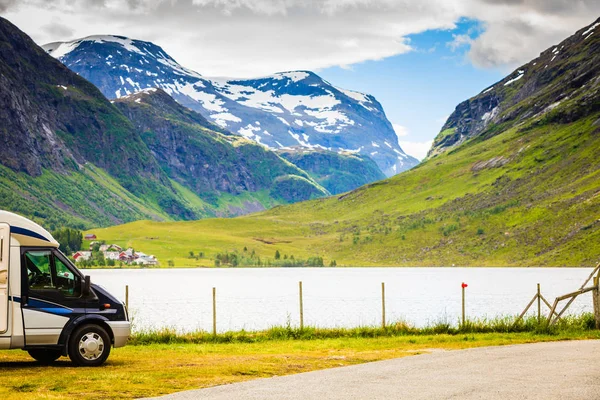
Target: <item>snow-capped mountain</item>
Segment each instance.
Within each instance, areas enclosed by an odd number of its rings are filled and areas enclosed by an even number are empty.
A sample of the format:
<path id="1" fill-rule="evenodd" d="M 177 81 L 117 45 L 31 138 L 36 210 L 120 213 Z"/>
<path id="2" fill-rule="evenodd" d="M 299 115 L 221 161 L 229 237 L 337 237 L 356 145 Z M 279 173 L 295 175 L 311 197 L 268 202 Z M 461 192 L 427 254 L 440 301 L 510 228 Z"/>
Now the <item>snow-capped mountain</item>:
<path id="1" fill-rule="evenodd" d="M 398 144 L 396 135 L 381 106 L 373 96 L 335 87 L 312 72 L 305 71 L 285 72 L 253 79 L 208 78 L 181 66 L 160 47 L 149 42 L 109 35 L 105 36 L 92 36 L 68 42 L 57 42 L 44 45 L 44 49 L 71 69 L 93 83 L 109 98 L 119 98 L 150 87 L 162 88 L 181 104 L 200 113 L 208 119 L 221 127 L 274 149 L 281 149 L 298 146 L 344 152 L 356 152 L 371 157 L 386 175 L 390 176 L 419 164 L 418 160 L 405 154 Z"/>

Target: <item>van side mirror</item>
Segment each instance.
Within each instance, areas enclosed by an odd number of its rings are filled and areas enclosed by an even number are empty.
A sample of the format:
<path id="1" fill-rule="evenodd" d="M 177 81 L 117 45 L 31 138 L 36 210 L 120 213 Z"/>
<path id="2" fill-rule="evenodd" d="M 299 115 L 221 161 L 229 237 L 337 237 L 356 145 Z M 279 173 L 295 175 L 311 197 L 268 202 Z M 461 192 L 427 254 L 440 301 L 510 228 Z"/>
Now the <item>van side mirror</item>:
<path id="1" fill-rule="evenodd" d="M 91 283 L 90 276 L 86 276 L 88 275 L 84 276 L 84 280 L 82 284 L 82 295 L 85 296 L 89 296 L 91 289 Z"/>

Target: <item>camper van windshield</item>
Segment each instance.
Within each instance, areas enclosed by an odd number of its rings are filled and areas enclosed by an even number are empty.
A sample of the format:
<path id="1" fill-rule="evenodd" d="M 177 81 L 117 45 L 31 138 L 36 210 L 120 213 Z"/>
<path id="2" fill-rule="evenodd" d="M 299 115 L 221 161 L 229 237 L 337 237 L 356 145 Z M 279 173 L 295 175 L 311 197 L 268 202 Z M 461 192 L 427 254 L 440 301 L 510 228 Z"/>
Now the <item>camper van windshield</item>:
<path id="1" fill-rule="evenodd" d="M 77 297 L 81 296 L 81 277 L 65 262 L 61 258 L 58 253 L 53 250 L 32 250 L 24 252 L 27 270 L 28 282 L 28 288 L 33 293 L 42 291 L 48 294 L 47 290 L 54 290 L 66 297 Z"/>

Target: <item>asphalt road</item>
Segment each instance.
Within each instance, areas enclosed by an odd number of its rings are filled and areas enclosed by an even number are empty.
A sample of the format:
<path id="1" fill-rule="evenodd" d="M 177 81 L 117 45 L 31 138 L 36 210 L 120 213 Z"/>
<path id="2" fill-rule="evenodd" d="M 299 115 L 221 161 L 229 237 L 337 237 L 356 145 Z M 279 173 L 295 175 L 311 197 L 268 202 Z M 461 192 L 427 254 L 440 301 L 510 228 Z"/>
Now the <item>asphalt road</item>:
<path id="1" fill-rule="evenodd" d="M 566 341 L 561 342 L 492 347 L 453 351 L 438 351 L 427 354 L 286 376 L 262 379 L 204 389 L 176 393 L 160 398 L 173 400 L 196 399 L 232 400 L 237 399 L 278 399 L 317 399 L 321 400 L 338 399 L 518 399 L 584 399 L 589 400 L 600 399 L 600 341 Z"/>

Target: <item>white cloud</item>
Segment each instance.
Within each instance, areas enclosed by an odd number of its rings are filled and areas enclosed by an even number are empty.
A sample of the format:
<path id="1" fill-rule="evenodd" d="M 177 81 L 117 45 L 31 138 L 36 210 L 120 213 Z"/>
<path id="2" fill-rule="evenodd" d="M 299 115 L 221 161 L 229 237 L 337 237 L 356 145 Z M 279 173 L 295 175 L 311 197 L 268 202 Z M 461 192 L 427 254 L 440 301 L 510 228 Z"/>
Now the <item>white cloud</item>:
<path id="1" fill-rule="evenodd" d="M 399 143 L 404 152 L 418 159 L 419 160 L 423 160 L 426 156 L 433 142 L 432 140 L 422 142 L 404 141 L 399 141 Z"/>
<path id="2" fill-rule="evenodd" d="M 447 43 L 447 46 L 453 51 L 455 51 L 464 46 L 471 46 L 474 40 L 467 34 L 453 34 L 453 39 L 451 42 Z"/>
<path id="3" fill-rule="evenodd" d="M 392 125 L 395 132 L 398 138 L 408 136 L 409 132 L 408 132 L 407 128 L 401 125 L 393 123 Z"/>
<path id="4" fill-rule="evenodd" d="M 420 160 L 425 158 L 432 144 L 432 140 L 425 141 L 421 141 L 407 140 L 410 135 L 407 128 L 401 125 L 393 123 L 392 125 L 395 132 L 398 138 L 398 143 L 402 149 L 405 153 L 414 157 Z M 402 137 L 405 140 L 401 140 Z"/>
<path id="5" fill-rule="evenodd" d="M 291 0 L 18 0 L 0 0 L 0 9 L 5 17 L 29 34 L 40 44 L 96 34 L 116 34 L 152 41 L 161 46 L 183 65 L 208 76 L 257 76 L 285 70 L 305 69 L 316 70 L 332 66 L 350 67 L 354 64 L 369 60 L 377 60 L 413 50 L 406 36 L 434 29 L 452 29 L 462 17 L 480 20 L 484 31 L 478 38 L 457 35 L 451 46 L 471 46 L 466 57 L 480 67 L 510 67 L 527 61 L 543 50 L 592 21 L 600 12 L 600 2 L 596 0 Z"/>

